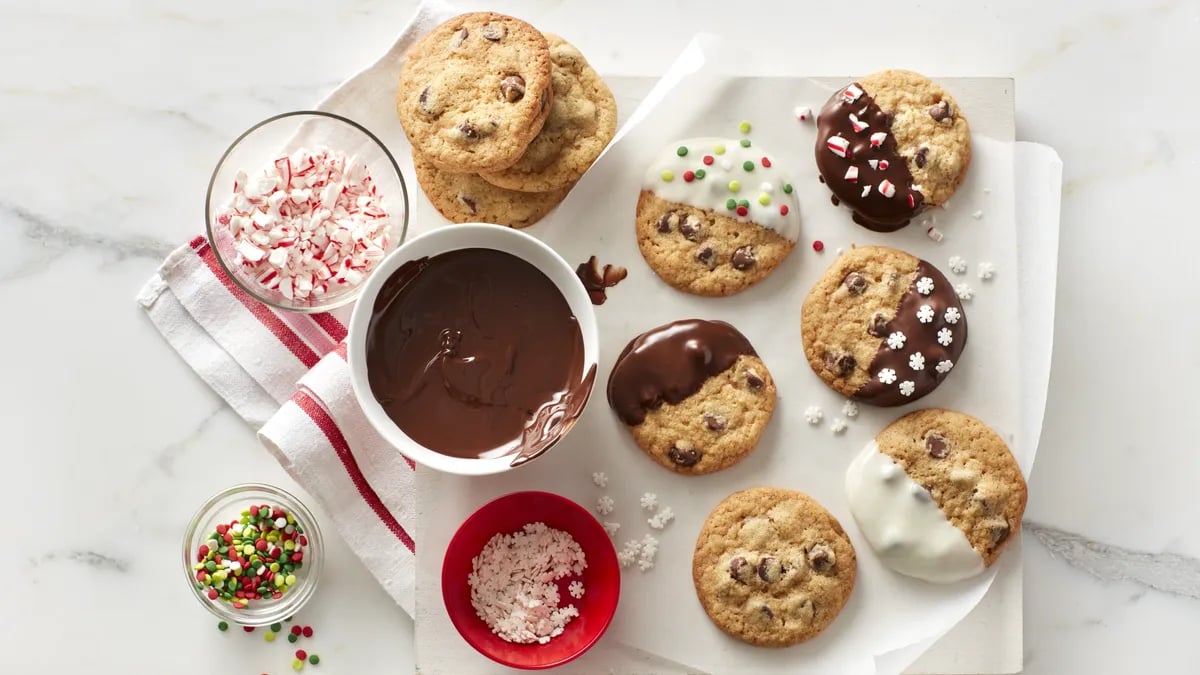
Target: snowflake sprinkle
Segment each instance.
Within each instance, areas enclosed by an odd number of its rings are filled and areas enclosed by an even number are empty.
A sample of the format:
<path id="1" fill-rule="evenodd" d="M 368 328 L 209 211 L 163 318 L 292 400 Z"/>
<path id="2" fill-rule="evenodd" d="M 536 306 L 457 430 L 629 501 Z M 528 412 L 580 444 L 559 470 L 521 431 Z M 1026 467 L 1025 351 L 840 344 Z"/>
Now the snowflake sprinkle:
<path id="1" fill-rule="evenodd" d="M 909 365 L 911 369 L 918 371 L 923 370 L 925 365 L 925 361 L 924 356 L 918 352 L 909 356 Z"/>
<path id="2" fill-rule="evenodd" d="M 603 496 L 598 499 L 596 509 L 599 514 L 604 515 L 608 515 L 612 513 L 615 507 L 613 499 L 608 496 Z"/>
<path id="3" fill-rule="evenodd" d="M 656 494 L 647 492 L 642 495 L 640 499 L 640 504 L 642 508 L 648 511 L 652 511 L 658 507 L 658 499 Z"/>
<path id="4" fill-rule="evenodd" d="M 951 307 L 946 309 L 944 316 L 945 321 L 950 324 L 957 324 L 961 317 L 961 313 L 956 307 Z"/>
<path id="5" fill-rule="evenodd" d="M 955 285 L 955 291 L 957 295 L 961 300 L 968 301 L 972 299 L 973 295 L 973 291 L 969 285 L 965 283 L 960 283 Z"/>
<path id="6" fill-rule="evenodd" d="M 580 580 L 574 580 L 569 584 L 568 589 L 569 594 L 575 599 L 579 599 L 583 597 L 585 590 L 584 586 Z"/>
<path id="7" fill-rule="evenodd" d="M 922 305 L 917 312 L 917 317 L 920 323 L 926 324 L 932 322 L 935 314 L 933 308 L 929 305 Z"/>
<path id="8" fill-rule="evenodd" d="M 884 384 L 890 384 L 896 381 L 896 373 L 893 369 L 885 368 L 879 371 L 878 376 L 879 381 Z"/>
<path id="9" fill-rule="evenodd" d="M 859 412 L 859 408 L 855 402 L 847 399 L 842 408 L 842 414 L 849 418 L 853 418 L 857 416 Z"/>
<path id="10" fill-rule="evenodd" d="M 621 529 L 621 524 L 617 522 L 607 522 L 603 522 L 603 526 L 606 531 L 610 537 L 615 537 L 617 532 Z"/>
<path id="11" fill-rule="evenodd" d="M 608 475 L 604 472 L 594 472 L 592 475 L 592 482 L 598 487 L 603 488 L 607 487 L 608 481 Z"/>
<path id="12" fill-rule="evenodd" d="M 887 344 L 891 349 L 896 350 L 903 348 L 906 341 L 906 336 L 901 332 L 897 331 L 890 334 L 887 339 Z"/>
<path id="13" fill-rule="evenodd" d="M 950 371 L 953 366 L 953 362 L 949 360 L 943 360 L 939 361 L 935 368 L 938 373 L 944 374 Z"/>
<path id="14" fill-rule="evenodd" d="M 808 406 L 804 412 L 804 417 L 807 422 L 812 425 L 818 424 L 821 422 L 823 415 L 821 408 L 817 406 Z"/>
<path id="15" fill-rule="evenodd" d="M 953 342 L 952 331 L 948 328 L 942 328 L 937 335 L 937 340 L 940 345 L 944 346 L 948 346 Z"/>
<path id="16" fill-rule="evenodd" d="M 929 277 L 923 277 L 916 282 L 916 288 L 919 293 L 923 295 L 929 295 L 934 289 L 934 281 Z"/>
<path id="17" fill-rule="evenodd" d="M 995 268 L 993 264 L 989 262 L 980 262 L 978 270 L 978 275 L 981 280 L 990 280 L 995 274 Z"/>
<path id="18" fill-rule="evenodd" d="M 910 396 L 914 393 L 915 389 L 915 384 L 911 381 L 905 381 L 899 384 L 899 390 L 903 396 Z"/>
<path id="19" fill-rule="evenodd" d="M 956 274 L 963 274 L 968 270 L 968 265 L 966 261 L 963 257 L 955 255 L 950 257 L 949 262 L 949 266 L 952 272 Z"/>
<path id="20" fill-rule="evenodd" d="M 653 516 L 646 521 L 651 528 L 661 530 L 674 519 L 674 515 L 673 510 L 669 507 L 664 507 Z"/>
<path id="21" fill-rule="evenodd" d="M 847 427 L 846 421 L 842 418 L 835 418 L 831 424 L 831 429 L 832 433 L 837 434 L 844 432 Z"/>

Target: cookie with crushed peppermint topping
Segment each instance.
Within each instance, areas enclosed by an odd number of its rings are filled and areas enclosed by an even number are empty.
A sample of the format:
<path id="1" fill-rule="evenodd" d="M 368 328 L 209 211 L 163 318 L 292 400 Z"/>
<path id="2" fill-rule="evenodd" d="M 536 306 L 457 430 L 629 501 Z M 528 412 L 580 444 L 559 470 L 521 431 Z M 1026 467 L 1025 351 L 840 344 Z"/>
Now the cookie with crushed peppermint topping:
<path id="1" fill-rule="evenodd" d="M 802 335 L 805 354 L 813 371 L 834 390 L 857 401 L 880 406 L 896 406 L 913 402 L 933 391 L 957 365 L 967 340 L 967 321 L 963 307 L 951 283 L 934 266 L 903 251 L 886 247 L 864 247 L 848 250 L 835 261 L 811 289 L 802 306 Z"/>

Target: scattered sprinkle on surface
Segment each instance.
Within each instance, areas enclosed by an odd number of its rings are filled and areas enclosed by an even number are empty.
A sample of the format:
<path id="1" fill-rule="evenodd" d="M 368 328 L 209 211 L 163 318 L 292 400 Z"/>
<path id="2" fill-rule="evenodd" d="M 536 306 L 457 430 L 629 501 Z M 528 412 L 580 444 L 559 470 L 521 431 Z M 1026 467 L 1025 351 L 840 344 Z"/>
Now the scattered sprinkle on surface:
<path id="1" fill-rule="evenodd" d="M 608 475 L 604 472 L 594 472 L 592 475 L 592 481 L 595 486 L 602 488 L 606 488 L 608 484 Z"/>
<path id="2" fill-rule="evenodd" d="M 642 495 L 640 499 L 640 504 L 643 509 L 651 511 L 658 507 L 658 499 L 656 494 L 648 492 Z"/>
<path id="3" fill-rule="evenodd" d="M 596 509 L 599 514 L 606 516 L 612 513 L 615 507 L 613 499 L 608 496 L 602 496 L 597 501 Z"/>
<path id="4" fill-rule="evenodd" d="M 812 405 L 807 407 L 804 412 L 804 419 L 811 425 L 816 425 L 820 423 L 823 417 L 823 412 L 819 406 Z"/>
<path id="5" fill-rule="evenodd" d="M 843 415 L 848 418 L 853 418 L 857 416 L 859 412 L 858 404 L 851 400 L 846 400 L 841 409 Z"/>

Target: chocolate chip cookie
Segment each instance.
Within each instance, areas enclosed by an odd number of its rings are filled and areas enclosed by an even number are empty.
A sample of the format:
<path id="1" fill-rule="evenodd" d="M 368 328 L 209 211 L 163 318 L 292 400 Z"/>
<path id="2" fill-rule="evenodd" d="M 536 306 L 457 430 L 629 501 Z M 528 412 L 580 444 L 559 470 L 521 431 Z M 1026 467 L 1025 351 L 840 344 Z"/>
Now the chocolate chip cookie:
<path id="1" fill-rule="evenodd" d="M 909 414 L 888 425 L 851 465 L 845 482 L 852 513 L 871 546 L 888 566 L 901 573 L 934 582 L 947 583 L 973 576 L 993 564 L 1020 527 L 1027 497 L 1026 483 L 1018 465 L 1002 438 L 974 416 L 942 409 L 926 409 Z"/>
<path id="2" fill-rule="evenodd" d="M 565 188 L 576 182 L 587 170 L 612 139 L 617 125 L 616 102 L 609 88 L 576 48 L 558 36 L 546 33 L 551 58 L 553 101 L 545 124 L 516 163 L 504 170 L 480 174 L 488 182 L 503 188 L 527 192 L 544 192 Z"/>
<path id="3" fill-rule="evenodd" d="M 767 277 L 793 250 L 800 228 L 798 205 L 792 185 L 770 155 L 747 139 L 698 138 L 676 142 L 663 150 L 648 169 L 637 204 L 636 227 L 639 247 L 645 260 L 661 279 L 677 289 L 702 296 L 726 296 L 742 291 Z"/>
<path id="4" fill-rule="evenodd" d="M 881 406 L 894 406 L 909 403 L 933 391 L 954 368 L 967 341 L 967 323 L 963 307 L 950 282 L 932 265 L 905 252 L 885 247 L 852 248 L 837 259 L 811 289 L 802 307 L 802 336 L 806 356 L 813 371 L 835 391 L 859 401 Z"/>
<path id="5" fill-rule="evenodd" d="M 956 101 L 941 87 L 919 73 L 902 70 L 885 70 L 865 77 L 837 91 L 819 113 L 815 155 L 821 177 L 834 194 L 835 203 L 845 203 L 854 213 L 854 221 L 874 231 L 889 232 L 901 228 L 925 208 L 943 205 L 961 184 L 971 160 L 970 128 Z"/>
<path id="6" fill-rule="evenodd" d="M 734 465 L 754 449 L 775 408 L 776 387 L 766 367 L 745 337 L 727 322 L 694 320 L 677 321 L 648 331 L 631 341 L 618 357 L 608 380 L 608 399 L 617 416 L 629 427 L 638 446 L 659 464 L 680 474 L 695 475 L 714 472 Z"/>
<path id="7" fill-rule="evenodd" d="M 515 228 L 524 228 L 537 222 L 557 206 L 569 192 L 570 188 L 541 193 L 527 193 L 508 190 L 491 184 L 474 174 L 443 171 L 421 156 L 414 155 L 413 160 L 417 180 L 426 196 L 438 211 L 449 220 L 456 223 L 480 222 L 497 224 Z"/>
<path id="8" fill-rule="evenodd" d="M 433 30 L 407 53 L 400 77 L 397 95 L 397 112 L 406 134 L 415 151 L 443 170 L 462 172 L 496 171 L 515 164 L 544 124 L 552 103 L 550 54 L 548 44 L 541 33 L 523 21 L 497 13 L 481 12 L 456 16 Z"/>
<path id="9" fill-rule="evenodd" d="M 693 581 L 700 602 L 714 624 L 734 638 L 759 646 L 785 647 L 814 638 L 833 622 L 851 596 L 856 577 L 856 558 L 853 545 L 835 517 L 813 499 L 798 491 L 757 486 L 728 496 L 709 515 L 698 538 L 693 558 Z"/>

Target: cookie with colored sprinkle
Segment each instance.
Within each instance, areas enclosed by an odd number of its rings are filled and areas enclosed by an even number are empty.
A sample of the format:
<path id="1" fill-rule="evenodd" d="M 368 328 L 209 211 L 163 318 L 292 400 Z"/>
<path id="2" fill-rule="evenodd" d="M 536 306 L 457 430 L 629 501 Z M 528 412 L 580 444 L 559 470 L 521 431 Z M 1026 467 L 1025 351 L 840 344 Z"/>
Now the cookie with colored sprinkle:
<path id="1" fill-rule="evenodd" d="M 636 226 L 639 248 L 647 263 L 661 279 L 678 290 L 702 296 L 727 296 L 745 290 L 770 275 L 792 251 L 799 236 L 800 223 L 798 203 L 789 178 L 776 164 L 775 157 L 746 138 L 693 138 L 673 143 L 659 154 L 648 169 L 637 204 Z"/>
<path id="2" fill-rule="evenodd" d="M 970 128 L 956 101 L 944 89 L 921 74 L 903 70 L 885 70 L 862 78 L 835 92 L 819 113 L 815 155 L 822 181 L 832 190 L 835 202 L 847 205 L 853 212 L 854 221 L 874 231 L 888 232 L 900 229 L 924 209 L 945 204 L 963 180 L 971 160 Z"/>

